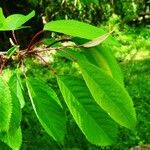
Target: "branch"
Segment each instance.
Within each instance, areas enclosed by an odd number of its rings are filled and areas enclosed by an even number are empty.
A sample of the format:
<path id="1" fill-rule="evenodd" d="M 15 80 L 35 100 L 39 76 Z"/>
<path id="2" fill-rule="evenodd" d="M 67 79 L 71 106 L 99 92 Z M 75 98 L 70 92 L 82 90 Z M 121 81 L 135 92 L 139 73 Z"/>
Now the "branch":
<path id="1" fill-rule="evenodd" d="M 67 42 L 72 40 L 68 38 L 69 39 L 61 39 L 54 42 L 48 45 L 46 48 L 48 48 L 54 45 L 59 42 Z"/>
<path id="2" fill-rule="evenodd" d="M 42 57 L 38 54 L 36 53 L 35 55 L 41 59 L 48 67 L 52 72 L 54 75 L 57 75 L 57 73 L 51 65 L 42 58 L 44 57 Z"/>
<path id="3" fill-rule="evenodd" d="M 5 65 L 7 61 L 8 60 L 2 57 L 4 56 L 0 56 L 0 76 L 2 73 L 2 71 L 5 66 Z"/>
<path id="4" fill-rule="evenodd" d="M 36 48 L 36 50 L 27 52 L 29 53 L 32 52 L 30 53 L 36 52 L 37 53 L 46 52 L 54 50 L 58 51 L 56 50 L 61 51 L 67 55 L 74 61 L 76 62 L 77 60 L 74 56 L 67 52 L 68 51 L 62 50 L 65 48 L 78 48 L 81 46 L 60 46 L 62 47 L 49 48 L 45 48 L 41 50 L 41 48 Z"/>
<path id="5" fill-rule="evenodd" d="M 60 50 L 66 48 L 79 48 L 80 46 L 71 45 L 69 46 L 63 46 L 51 48 L 36 48 L 36 51 L 39 52 L 43 52 L 55 50 Z M 30 52 L 31 52 L 31 51 L 30 50 Z"/>
<path id="6" fill-rule="evenodd" d="M 36 34 L 35 35 L 30 42 L 28 46 L 27 51 L 31 51 L 30 50 L 32 46 L 32 44 L 37 37 L 45 31 L 43 30 L 40 31 Z"/>

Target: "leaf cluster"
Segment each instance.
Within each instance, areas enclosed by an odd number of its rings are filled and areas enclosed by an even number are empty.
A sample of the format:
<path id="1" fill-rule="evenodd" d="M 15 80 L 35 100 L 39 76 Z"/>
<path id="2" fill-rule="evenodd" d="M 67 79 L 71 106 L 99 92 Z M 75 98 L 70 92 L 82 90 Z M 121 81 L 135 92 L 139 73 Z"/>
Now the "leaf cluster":
<path id="1" fill-rule="evenodd" d="M 0 132 L 0 140 L 5 143 L 10 147 L 15 150 L 20 148 L 22 137 L 20 124 L 21 120 L 21 111 L 26 104 L 24 97 L 24 89 L 27 89 L 28 93 L 28 98 L 30 101 L 34 112 L 41 125 L 45 130 L 60 146 L 63 145 L 66 129 L 66 117 L 63 105 L 64 102 L 76 123 L 89 142 L 99 146 L 105 146 L 114 144 L 116 140 L 117 134 L 118 126 L 122 126 L 134 131 L 136 126 L 136 115 L 132 100 L 125 88 L 121 71 L 111 51 L 110 46 L 114 43 L 116 43 L 112 36 L 104 31 L 100 28 L 81 22 L 74 20 L 60 20 L 49 22 L 45 24 L 43 30 L 39 32 L 35 35 L 26 49 L 20 50 L 18 45 L 11 49 L 4 55 L 1 56 L 1 72 L 7 63 L 11 59 L 15 60 L 17 65 L 16 69 L 11 70 L 13 75 L 7 82 L 7 84 L 2 75 L 0 78 Z M 53 85 L 50 87 L 43 81 L 39 79 L 34 79 L 27 75 L 25 61 L 27 57 L 32 57 L 40 59 L 50 70 L 57 81 L 56 83 L 64 99 L 62 102 L 56 92 Z M 59 74 L 43 56 L 45 52 L 51 54 L 52 51 L 57 52 L 61 52 L 62 56 L 76 63 L 80 72 L 80 77 L 64 75 Z M 33 43 L 36 38 L 45 31 L 51 31 L 65 34 L 70 37 L 68 41 L 72 44 L 64 46 L 62 41 L 66 41 L 67 40 L 57 40 L 42 48 L 36 47 L 37 43 Z M 1 26 L 4 31 L 21 29 L 22 25 L 34 15 L 34 11 L 26 16 L 13 14 L 5 19 L 1 10 L 1 17 L 5 23 Z M 11 26 L 7 25 L 7 18 L 10 18 Z M 21 75 L 25 76 L 22 78 L 19 76 Z M 23 86 L 23 81 L 26 84 Z"/>

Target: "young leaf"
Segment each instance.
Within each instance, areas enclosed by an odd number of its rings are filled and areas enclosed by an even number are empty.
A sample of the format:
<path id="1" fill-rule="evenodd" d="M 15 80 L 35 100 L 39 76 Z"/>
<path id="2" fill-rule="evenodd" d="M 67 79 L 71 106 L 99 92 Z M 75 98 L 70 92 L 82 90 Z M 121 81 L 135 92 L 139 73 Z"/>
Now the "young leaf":
<path id="1" fill-rule="evenodd" d="M 14 150 L 19 150 L 21 146 L 22 142 L 22 137 L 21 128 L 19 127 L 15 133 L 13 133 L 9 132 L 4 135 L 1 137 L 0 136 L 0 140 L 4 142 L 5 143 Z"/>
<path id="2" fill-rule="evenodd" d="M 21 82 L 20 75 L 19 74 L 15 72 L 10 79 L 9 82 L 10 89 L 15 93 L 19 100 L 21 107 L 22 108 L 23 108 L 25 104 L 24 97 L 22 91 L 23 93 L 23 87 Z"/>
<path id="3" fill-rule="evenodd" d="M 5 16 L 4 16 L 2 8 L 0 6 L 0 27 L 1 27 L 5 19 Z"/>
<path id="4" fill-rule="evenodd" d="M 86 137 L 89 141 L 90 142 L 94 144 L 104 146 L 113 144 L 116 138 L 117 128 L 116 129 L 116 124 L 100 107 L 94 100 L 89 91 L 84 81 L 76 77 L 68 76 L 62 76 L 58 78 L 58 82 L 61 92 L 68 107 L 76 122 Z"/>
<path id="5" fill-rule="evenodd" d="M 22 28 L 22 25 L 32 18 L 33 17 L 35 16 L 35 11 L 30 12 L 28 15 L 17 14 L 15 14 L 8 16 L 4 21 L 3 19 L 3 24 L 0 28 L 0 32 L 1 31 L 16 30 Z"/>
<path id="6" fill-rule="evenodd" d="M 15 53 L 19 50 L 19 46 L 17 45 L 15 45 L 9 49 L 6 54 L 9 58 Z"/>
<path id="7" fill-rule="evenodd" d="M 65 132 L 65 116 L 61 106 L 58 102 L 59 101 L 57 96 L 53 90 L 43 82 L 36 79 L 27 79 L 26 82 L 29 96 L 34 110 L 41 124 L 48 134 L 54 138 L 57 142 L 63 143 L 64 136 Z"/>
<path id="8" fill-rule="evenodd" d="M 107 33 L 103 35 L 94 39 L 93 40 L 83 44 L 80 46 L 83 47 L 88 48 L 96 46 L 102 43 L 103 42 L 109 37 L 110 33 Z"/>
<path id="9" fill-rule="evenodd" d="M 135 129 L 136 120 L 136 116 L 135 111 L 132 100 L 123 86 L 122 86 L 106 73 L 101 69 L 85 61 L 83 63 L 82 59 L 79 63 L 80 68 L 82 72 L 83 77 L 91 93 L 95 100 L 110 116 L 113 119 L 118 123 L 123 126 L 133 130 Z"/>
<path id="10" fill-rule="evenodd" d="M 0 76 L 0 131 L 4 131 L 4 132 L 9 130 L 9 126 L 12 110 L 12 103 L 10 91 L 8 85 L 4 82 L 2 78 Z"/>
<path id="11" fill-rule="evenodd" d="M 88 39 L 91 39 L 89 40 L 96 38 L 105 33 L 102 29 L 99 28 L 86 23 L 81 22 L 74 20 L 56 20 L 58 21 L 53 21 L 46 24 L 45 23 L 44 30 L 53 31 L 66 34 L 72 36 Z"/>

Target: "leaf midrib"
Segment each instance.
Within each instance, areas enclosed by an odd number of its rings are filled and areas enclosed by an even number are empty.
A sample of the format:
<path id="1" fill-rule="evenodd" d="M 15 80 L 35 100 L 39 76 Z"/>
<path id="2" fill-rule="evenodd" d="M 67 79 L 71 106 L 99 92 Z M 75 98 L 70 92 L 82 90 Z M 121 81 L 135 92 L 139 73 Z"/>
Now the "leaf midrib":
<path id="1" fill-rule="evenodd" d="M 92 80 L 96 87 L 102 91 L 105 96 L 106 96 L 109 101 L 111 100 L 109 96 L 98 86 L 96 81 L 92 78 L 90 78 L 90 76 L 85 70 L 84 73 L 86 73 L 88 77 L 88 79 L 89 77 L 91 81 Z M 113 102 L 112 100 L 113 105 L 115 105 L 116 108 L 116 105 L 119 111 L 124 117 L 126 121 L 127 120 L 128 120 L 128 124 L 130 124 L 131 121 L 130 120 L 127 114 L 127 118 L 125 114 L 124 116 L 124 113 L 122 113 L 121 109 L 114 103 Z M 115 83 L 120 84 L 118 82 Z M 108 112 L 107 114 L 110 116 Z M 98 104 L 100 105 L 99 102 Z M 84 69 L 83 68 L 83 70 L 84 70 Z M 121 89 L 121 86 L 120 87 Z M 93 95 L 93 94 L 92 93 L 92 95 Z M 97 101 L 96 100 L 96 102 L 97 102 Z M 133 116 L 132 117 L 133 119 Z"/>
<path id="2" fill-rule="evenodd" d="M 84 106 L 82 105 L 81 104 L 78 100 L 77 101 L 80 105 L 80 107 L 82 107 L 85 112 L 87 112 L 87 115 L 88 113 L 88 117 L 89 115 L 92 120 L 94 120 L 95 124 L 96 124 L 96 127 L 97 125 L 99 129 L 100 128 L 100 129 L 104 134 L 105 135 L 106 135 L 109 140 L 111 140 L 112 143 L 112 139 L 110 139 L 108 134 L 105 133 L 108 133 L 104 131 L 106 130 L 102 130 L 104 129 L 98 126 L 100 125 L 98 125 L 97 121 L 95 121 L 95 118 L 93 119 L 93 116 L 92 118 L 88 111 L 87 111 L 86 110 Z M 68 91 L 70 91 L 69 88 L 63 83 L 65 87 L 66 87 Z M 76 100 L 76 97 L 72 94 L 71 94 L 74 98 Z M 63 82 L 62 79 L 61 82 Z M 72 92 L 70 92 L 70 93 L 71 93 Z"/>

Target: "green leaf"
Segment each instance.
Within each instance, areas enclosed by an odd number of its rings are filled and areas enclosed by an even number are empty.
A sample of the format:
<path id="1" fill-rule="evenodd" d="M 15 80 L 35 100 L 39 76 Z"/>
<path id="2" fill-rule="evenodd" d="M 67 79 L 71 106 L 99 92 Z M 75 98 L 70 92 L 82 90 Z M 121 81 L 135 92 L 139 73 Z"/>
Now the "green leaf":
<path id="1" fill-rule="evenodd" d="M 79 65 L 82 72 L 83 77 L 91 93 L 95 100 L 110 116 L 113 119 L 118 123 L 123 126 L 133 130 L 135 129 L 136 121 L 136 116 L 135 111 L 131 97 L 128 94 L 124 87 L 122 86 L 115 80 L 101 69 L 85 61 L 80 60 Z"/>
<path id="2" fill-rule="evenodd" d="M 115 80 L 123 86 L 124 86 L 123 76 L 120 68 L 110 48 L 104 44 L 91 48 L 79 48 L 83 51 L 75 51 L 71 49 L 65 49 L 66 53 L 70 54 L 67 57 L 66 55 L 63 55 L 64 57 L 68 59 L 68 57 L 70 55 L 75 59 L 79 61 L 81 60 L 84 61 L 88 61 L 96 66 L 100 67 L 104 71 L 108 74 L 113 77 L 114 81 Z"/>
<path id="3" fill-rule="evenodd" d="M 12 103 L 10 91 L 8 86 L 3 80 L 1 76 L 0 78 L 0 131 L 4 131 L 4 132 L 9 130 L 9 126 L 12 110 Z"/>
<path id="4" fill-rule="evenodd" d="M 83 80 L 76 77 L 70 76 L 62 76 L 58 78 L 58 82 L 61 92 L 68 107 L 72 115 L 79 127 L 90 142 L 94 144 L 104 146 L 113 144 L 115 142 L 116 136 L 117 131 L 116 124 L 100 107 L 94 100 L 89 91 L 84 81 Z"/>
<path id="5" fill-rule="evenodd" d="M 0 32 L 1 31 L 16 30 L 22 28 L 22 25 L 32 18 L 33 17 L 35 16 L 35 11 L 30 12 L 28 15 L 17 14 L 15 14 L 8 16 L 4 21 L 3 19 L 3 24 L 0 28 Z"/>
<path id="6" fill-rule="evenodd" d="M 44 30 L 53 31 L 66 34 L 72 36 L 88 39 L 93 39 L 99 37 L 99 36 L 104 34 L 105 32 L 101 29 L 99 28 L 86 23 L 81 22 L 74 20 L 56 20 L 58 21 L 53 21 L 46 24 L 45 23 Z"/>
<path id="7" fill-rule="evenodd" d="M 107 33 L 103 35 L 94 39 L 91 41 L 85 43 L 80 46 L 87 48 L 94 47 L 102 43 L 103 42 L 109 37 L 110 33 Z"/>
<path id="8" fill-rule="evenodd" d="M 1 132 L 0 135 L 0 140 L 7 144 L 9 146 L 14 150 L 19 150 L 20 147 L 22 142 L 22 136 L 20 127 L 21 119 L 21 110 L 19 101 L 15 93 L 11 91 L 13 90 L 11 89 L 10 88 L 12 100 L 12 113 L 9 126 L 9 130 L 6 132 Z"/>
<path id="9" fill-rule="evenodd" d="M 97 38 L 105 34 L 106 32 L 102 29 L 98 27 L 96 27 L 86 23 L 77 21 L 75 20 L 56 20 L 58 21 L 53 21 L 48 23 L 44 25 L 44 30 L 57 32 L 60 33 L 64 33 L 64 34 L 80 38 L 82 38 L 90 40 Z M 118 45 L 118 43 L 113 37 L 109 36 L 107 40 L 104 42 L 110 45 Z"/>
<path id="10" fill-rule="evenodd" d="M 4 142 L 5 143 L 14 150 L 19 150 L 21 146 L 22 142 L 22 137 L 21 128 L 17 128 L 19 129 L 14 133 L 9 133 L 11 132 L 4 134 L 1 138 L 0 136 L 0 140 Z"/>
<path id="11" fill-rule="evenodd" d="M 95 65 L 99 67 L 109 74 L 110 75 L 118 82 L 122 85 L 124 85 L 123 76 L 120 68 L 110 48 L 104 44 L 102 45 L 100 45 L 96 47 L 85 49 L 86 48 L 81 48 L 84 53 L 84 54 L 89 61 Z"/>
<path id="12" fill-rule="evenodd" d="M 0 27 L 1 27 L 5 19 L 5 16 L 4 16 L 2 8 L 0 6 Z"/>
<path id="13" fill-rule="evenodd" d="M 48 134 L 54 138 L 57 142 L 63 143 L 64 136 L 65 132 L 65 123 L 66 121 L 64 113 L 60 104 L 57 96 L 53 90 L 43 82 L 36 79 L 27 79 L 26 82 L 28 91 L 33 108 L 41 124 Z"/>
<path id="14" fill-rule="evenodd" d="M 21 109 L 19 101 L 17 96 L 16 93 L 13 92 L 11 88 L 10 91 L 11 89 L 12 103 L 12 112 L 9 128 L 9 132 L 11 133 L 15 133 L 18 128 L 19 128 L 21 121 L 21 115 L 22 117 L 21 113 Z"/>
<path id="15" fill-rule="evenodd" d="M 9 49 L 6 54 L 9 58 L 15 53 L 19 50 L 19 46 L 17 45 L 15 45 Z"/>
<path id="16" fill-rule="evenodd" d="M 23 87 L 21 81 L 20 74 L 16 72 L 11 76 L 11 77 L 9 81 L 9 85 L 12 91 L 15 93 L 19 100 L 21 107 L 22 109 L 24 107 L 25 103 L 24 97 L 22 91 L 23 93 Z"/>

